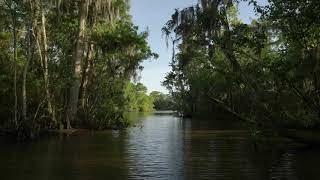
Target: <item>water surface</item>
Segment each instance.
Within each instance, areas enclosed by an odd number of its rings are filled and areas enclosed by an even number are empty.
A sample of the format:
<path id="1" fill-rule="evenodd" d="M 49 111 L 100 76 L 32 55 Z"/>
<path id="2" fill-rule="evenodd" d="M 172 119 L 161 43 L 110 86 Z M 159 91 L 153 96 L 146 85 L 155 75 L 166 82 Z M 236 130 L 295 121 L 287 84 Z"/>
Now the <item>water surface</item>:
<path id="1" fill-rule="evenodd" d="M 318 180 L 320 176 L 320 153 L 319 149 L 303 147 L 290 143 L 278 142 L 256 147 L 254 146 L 247 130 L 242 125 L 235 122 L 224 120 L 201 120 L 181 119 L 170 114 L 161 113 L 147 115 L 135 114 L 133 117 L 140 120 L 137 126 L 121 132 L 117 131 L 93 132 L 81 132 L 70 135 L 54 135 L 43 138 L 31 143 L 19 144 L 0 142 L 0 173 L 1 179 L 8 180 L 26 179 L 35 180 L 55 180 L 62 179 L 75 180 L 144 179 L 209 179 L 226 180 L 230 179 L 259 180 L 267 179 L 292 180 Z"/>

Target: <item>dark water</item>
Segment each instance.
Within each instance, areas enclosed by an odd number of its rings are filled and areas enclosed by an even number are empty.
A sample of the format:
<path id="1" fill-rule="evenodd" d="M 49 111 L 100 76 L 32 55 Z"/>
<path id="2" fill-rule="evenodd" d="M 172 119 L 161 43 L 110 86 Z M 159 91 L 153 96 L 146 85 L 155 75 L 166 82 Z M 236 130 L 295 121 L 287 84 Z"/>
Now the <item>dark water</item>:
<path id="1" fill-rule="evenodd" d="M 28 180 L 58 180 L 62 179 L 75 180 L 144 179 L 210 179 L 261 180 L 265 179 L 294 180 L 320 180 L 320 149 L 304 147 L 285 142 L 269 142 L 255 150 L 248 132 L 239 125 L 221 120 L 201 121 L 183 120 L 168 114 L 164 113 L 145 116 L 135 115 L 141 121 L 137 127 L 131 128 L 124 132 L 113 131 L 101 132 L 83 132 L 70 135 L 53 135 L 28 144 L 16 144 L 0 142 L 0 179 L 7 180 L 23 179 Z"/>

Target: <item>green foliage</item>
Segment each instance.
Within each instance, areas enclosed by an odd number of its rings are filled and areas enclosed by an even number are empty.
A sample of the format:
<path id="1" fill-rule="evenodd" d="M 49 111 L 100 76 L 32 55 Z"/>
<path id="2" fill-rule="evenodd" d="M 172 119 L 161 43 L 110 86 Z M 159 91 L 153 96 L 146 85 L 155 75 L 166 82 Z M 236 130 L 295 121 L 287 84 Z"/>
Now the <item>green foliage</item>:
<path id="1" fill-rule="evenodd" d="M 152 97 L 148 96 L 147 93 L 147 89 L 144 85 L 140 83 L 134 84 L 130 82 L 128 82 L 126 87 L 125 89 L 126 109 L 127 111 L 134 112 L 148 112 L 153 111 L 154 104 Z"/>
<path id="2" fill-rule="evenodd" d="M 139 32 L 138 28 L 132 22 L 127 1 L 123 0 L 113 0 L 109 3 L 105 1 L 60 1 L 60 3 L 53 1 L 27 1 L 5 0 L 0 2 L 0 13 L 1 17 L 0 22 L 0 113 L 1 117 L 0 126 L 8 128 L 18 132 L 21 137 L 34 136 L 42 130 L 68 127 L 66 115 L 69 106 L 72 89 L 72 85 L 76 79 L 80 81 L 77 117 L 72 117 L 71 125 L 76 128 L 104 129 L 109 128 L 126 128 L 130 123 L 124 114 L 130 108 L 140 111 L 151 111 L 153 107 L 152 99 L 146 95 L 146 91 L 135 90 L 142 87 L 135 87 L 127 92 L 129 81 L 137 75 L 136 71 L 142 70 L 140 63 L 146 59 L 155 58 L 159 56 L 152 52 L 146 41 L 148 32 Z M 78 77 L 74 76 L 75 69 L 74 52 L 78 48 L 84 56 L 80 61 L 81 75 Z M 14 105 L 14 98 L 16 94 L 18 102 L 18 127 L 13 127 Z M 17 67 L 13 59 L 13 33 L 15 29 L 17 33 Z M 82 15 L 86 21 L 84 33 L 79 42 L 79 20 Z M 127 93 L 132 92 L 136 93 L 133 97 L 136 104 L 128 108 L 128 100 Z M 22 118 L 23 100 L 26 99 L 27 113 L 27 119 Z M 17 94 L 14 93 L 14 66 L 17 70 Z M 81 11 L 81 6 L 84 2 L 88 6 L 88 12 Z M 22 94 L 24 79 L 26 83 L 26 98 Z M 30 62 L 26 72 L 26 79 L 23 75 L 29 58 Z M 31 32 L 30 44 L 28 43 L 29 31 Z M 55 114 L 55 120 L 52 111 L 53 109 Z"/>
<path id="3" fill-rule="evenodd" d="M 227 1 L 211 0 L 209 1 L 201 1 L 195 6 L 175 12 L 163 29 L 164 34 L 173 39 L 173 46 L 178 49 L 173 58 L 171 66 L 172 70 L 167 76 L 163 84 L 169 90 L 178 106 L 178 110 L 184 114 L 205 113 L 213 113 L 217 107 L 221 107 L 240 115 L 246 119 L 253 120 L 257 125 L 268 126 L 303 127 L 314 128 L 319 126 L 320 118 L 319 79 L 320 75 L 319 26 L 320 28 L 319 17 L 320 4 L 317 0 L 305 1 L 296 1 L 270 0 L 270 5 L 266 7 L 259 6 L 256 2 L 252 1 L 261 17 L 250 24 L 244 24 L 237 20 L 236 1 Z"/>
<path id="4" fill-rule="evenodd" d="M 174 107 L 175 103 L 174 103 L 172 98 L 168 95 L 157 91 L 154 91 L 150 93 L 150 97 L 153 99 L 154 103 L 154 109 L 157 110 L 174 110 Z"/>
<path id="5" fill-rule="evenodd" d="M 144 32 L 139 34 L 137 28 L 129 21 L 118 21 L 111 25 L 105 22 L 98 23 L 92 33 L 92 40 L 96 43 L 96 47 L 101 54 L 96 54 L 95 61 L 95 72 L 93 80 L 88 87 L 90 90 L 88 96 L 88 106 L 90 110 L 86 118 L 86 124 L 95 129 L 102 129 L 110 127 L 118 127 L 123 128 L 129 125 L 129 121 L 125 118 L 124 113 L 129 110 L 140 111 L 151 111 L 153 107 L 152 101 L 150 99 L 146 94 L 146 89 L 143 85 L 139 84 L 135 86 L 129 83 L 127 83 L 130 78 L 136 75 L 136 70 L 142 68 L 139 64 L 145 59 L 157 57 L 157 55 L 152 53 L 146 41 L 147 33 Z M 139 90 L 143 87 L 145 89 Z"/>

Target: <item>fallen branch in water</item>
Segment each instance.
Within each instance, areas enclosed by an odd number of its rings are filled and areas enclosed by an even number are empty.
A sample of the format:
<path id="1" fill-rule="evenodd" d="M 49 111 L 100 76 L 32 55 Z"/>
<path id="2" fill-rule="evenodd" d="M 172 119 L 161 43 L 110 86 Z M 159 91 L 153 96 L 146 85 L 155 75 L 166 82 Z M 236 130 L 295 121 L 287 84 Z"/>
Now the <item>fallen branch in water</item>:
<path id="1" fill-rule="evenodd" d="M 211 101 L 222 108 L 226 111 L 237 117 L 237 118 L 241 120 L 252 124 L 256 124 L 256 122 L 242 116 L 236 112 L 234 111 L 230 108 L 224 104 L 225 103 L 215 98 L 208 96 Z"/>
<path id="2" fill-rule="evenodd" d="M 281 130 L 281 135 L 290 139 L 294 140 L 294 141 L 309 145 L 313 145 L 318 146 L 320 145 L 320 133 L 314 130 L 307 130 L 291 129 Z"/>

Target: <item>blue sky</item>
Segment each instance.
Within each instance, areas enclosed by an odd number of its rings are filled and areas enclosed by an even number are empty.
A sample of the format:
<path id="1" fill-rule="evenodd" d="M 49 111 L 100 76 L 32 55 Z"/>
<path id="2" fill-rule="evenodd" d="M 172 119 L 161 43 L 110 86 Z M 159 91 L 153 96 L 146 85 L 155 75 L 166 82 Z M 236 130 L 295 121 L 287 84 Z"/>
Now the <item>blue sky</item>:
<path id="1" fill-rule="evenodd" d="M 176 8 L 180 9 L 195 4 L 197 0 L 131 0 L 131 14 L 133 18 L 134 24 L 139 26 L 140 31 L 149 30 L 149 35 L 148 42 L 152 50 L 160 56 L 158 60 L 148 60 L 143 63 L 144 69 L 141 75 L 141 83 L 147 86 L 149 92 L 154 91 L 158 91 L 162 92 L 167 93 L 167 90 L 161 86 L 161 81 L 163 81 L 165 76 L 170 70 L 169 64 L 171 60 L 172 53 L 171 48 L 166 46 L 165 39 L 162 35 L 161 29 L 164 25 L 170 18 L 172 14 Z M 239 6 L 240 14 L 240 18 L 245 22 L 250 22 L 251 18 L 255 18 L 255 15 L 253 11 L 253 7 L 249 7 L 247 3 L 241 3 Z M 266 2 L 266 0 L 261 0 L 262 4 Z"/>

